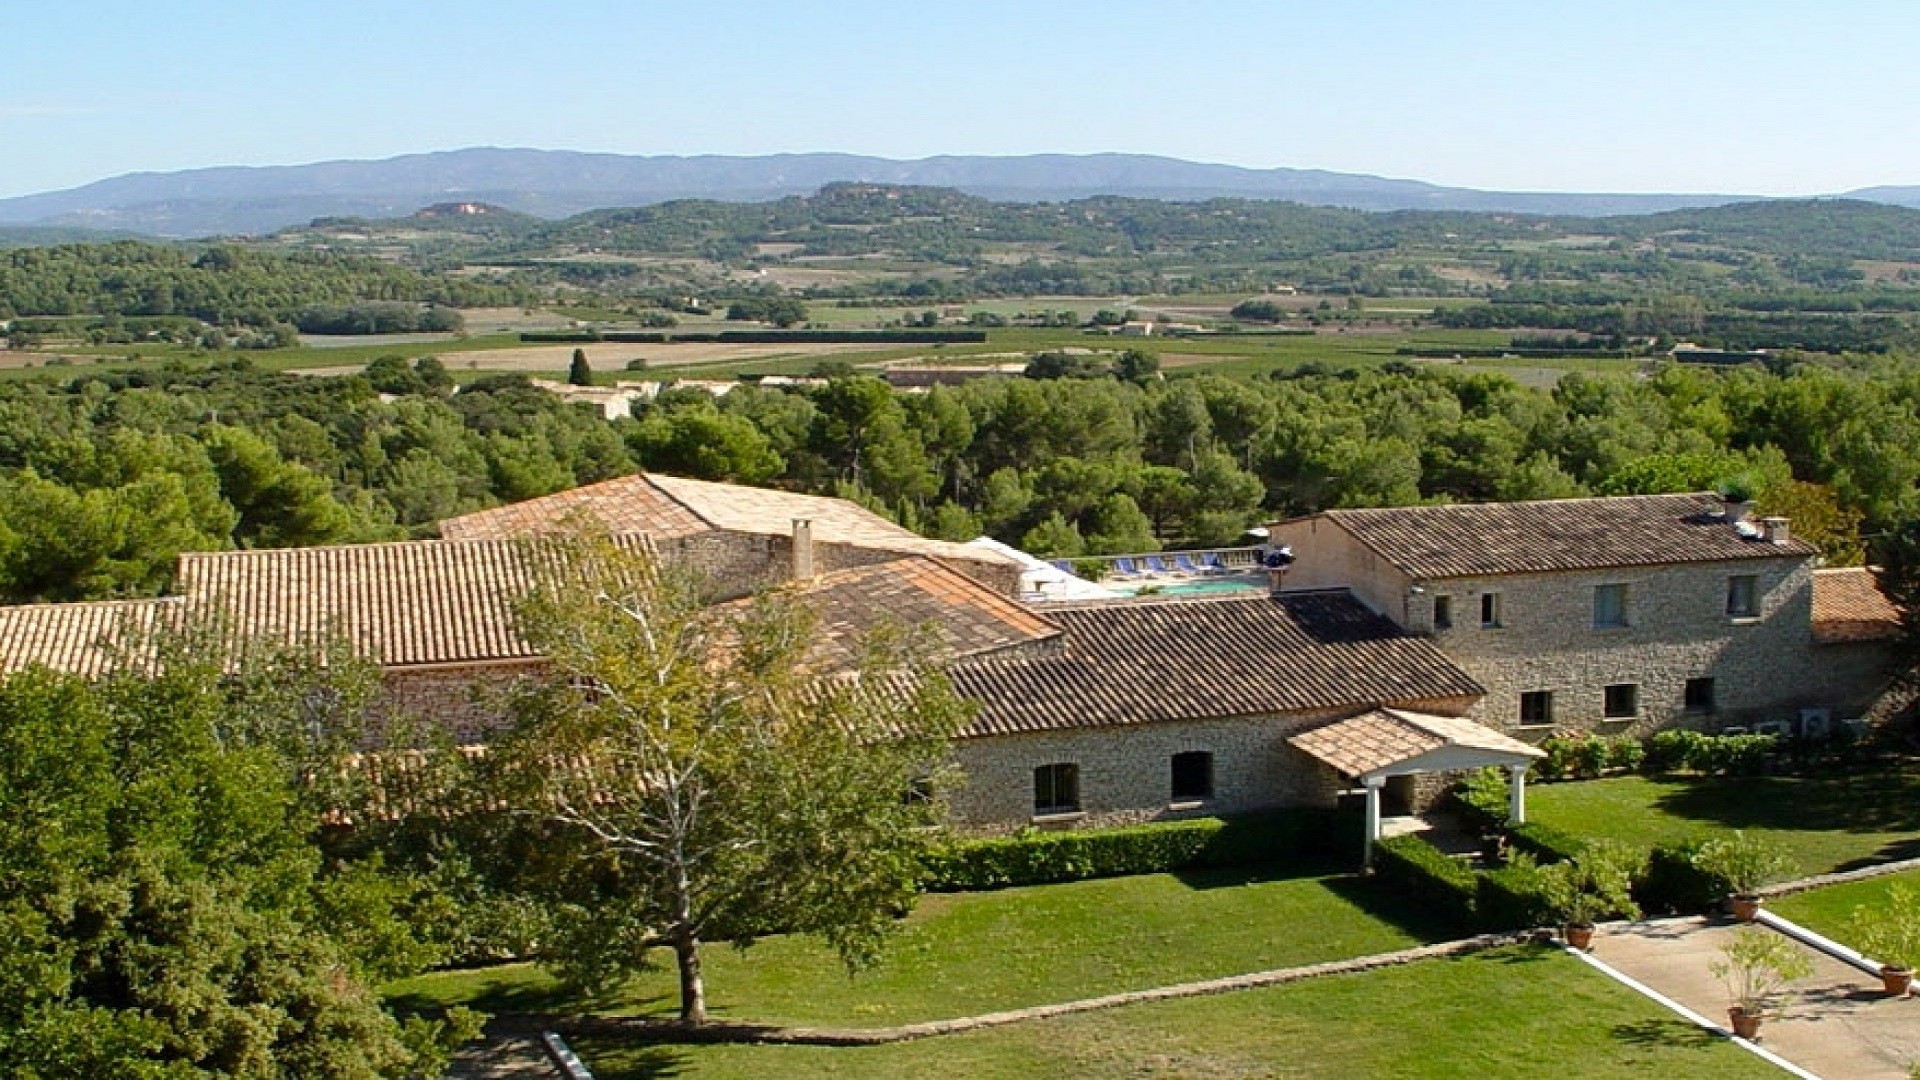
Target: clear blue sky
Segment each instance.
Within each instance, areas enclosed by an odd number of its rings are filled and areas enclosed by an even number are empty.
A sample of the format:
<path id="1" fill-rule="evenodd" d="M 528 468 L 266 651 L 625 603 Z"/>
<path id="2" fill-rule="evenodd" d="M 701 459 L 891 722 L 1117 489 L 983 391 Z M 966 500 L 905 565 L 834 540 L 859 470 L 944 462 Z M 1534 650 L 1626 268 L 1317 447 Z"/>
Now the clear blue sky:
<path id="1" fill-rule="evenodd" d="M 671 155 L 832 150 L 908 158 L 938 154 L 1130 151 L 1252 166 L 1315 167 L 1503 189 L 1819 194 L 1875 184 L 1920 184 L 1920 4 L 1909 0 L 1591 2 L 1320 0 L 910 3 L 627 2 L 383 0 L 92 2 L 7 0 L 0 63 L 0 196 L 64 187 L 130 171 L 372 157 L 485 144 Z"/>

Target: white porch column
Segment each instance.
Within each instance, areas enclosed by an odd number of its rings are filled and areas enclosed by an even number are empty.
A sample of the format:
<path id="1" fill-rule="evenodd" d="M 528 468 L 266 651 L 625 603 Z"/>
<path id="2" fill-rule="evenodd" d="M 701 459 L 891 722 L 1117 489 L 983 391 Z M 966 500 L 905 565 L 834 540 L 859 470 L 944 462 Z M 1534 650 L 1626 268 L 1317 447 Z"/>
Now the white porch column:
<path id="1" fill-rule="evenodd" d="M 1509 809 L 1511 824 L 1524 824 L 1526 820 L 1525 815 L 1525 778 L 1529 768 L 1528 764 L 1516 764 L 1507 766 L 1510 776 L 1510 804 Z"/>
<path id="2" fill-rule="evenodd" d="M 1363 868 L 1370 869 L 1372 865 L 1374 847 L 1381 837 L 1381 796 L 1386 777 L 1380 776 L 1362 778 L 1365 789 L 1365 838 L 1363 850 Z"/>

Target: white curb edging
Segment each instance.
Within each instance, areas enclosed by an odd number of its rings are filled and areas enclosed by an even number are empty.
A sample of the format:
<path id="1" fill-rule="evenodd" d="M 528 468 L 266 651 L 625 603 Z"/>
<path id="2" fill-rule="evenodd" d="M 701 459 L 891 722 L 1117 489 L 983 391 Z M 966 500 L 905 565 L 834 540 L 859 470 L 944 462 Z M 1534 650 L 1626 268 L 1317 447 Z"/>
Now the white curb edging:
<path id="1" fill-rule="evenodd" d="M 593 1074 L 571 1049 L 560 1034 L 551 1030 L 541 1032 L 540 1038 L 545 1048 L 567 1080 L 595 1080 Z"/>
<path id="2" fill-rule="evenodd" d="M 1568 947 L 1566 951 L 1600 972 L 1662 1006 L 1691 1023 L 1713 1033 L 1727 1038 L 1735 1044 L 1803 1080 L 1823 1080 L 1819 1076 L 1757 1044 L 1736 1035 L 1676 1001 L 1641 983 L 1587 953 Z"/>
<path id="3" fill-rule="evenodd" d="M 1755 921 L 1799 942 L 1872 976 L 1878 977 L 1884 965 L 1845 945 L 1768 911 L 1763 908 L 1756 915 Z"/>

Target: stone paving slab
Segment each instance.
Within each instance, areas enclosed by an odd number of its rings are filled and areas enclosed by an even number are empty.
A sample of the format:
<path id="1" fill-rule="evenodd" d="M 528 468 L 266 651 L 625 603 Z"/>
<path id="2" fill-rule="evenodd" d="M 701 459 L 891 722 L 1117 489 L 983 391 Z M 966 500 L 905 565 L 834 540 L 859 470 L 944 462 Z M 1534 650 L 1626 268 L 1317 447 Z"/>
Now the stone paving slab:
<path id="1" fill-rule="evenodd" d="M 1792 985 L 1795 991 L 1763 1025 L 1760 1042 L 1770 1051 L 1828 1080 L 1909 1080 L 1911 1066 L 1920 1060 L 1920 998 L 1886 999 L 1878 979 L 1823 954 L 1807 949 L 1816 973 Z M 1739 925 L 1725 920 L 1686 918 L 1606 925 L 1595 938 L 1593 956 L 1621 972 L 1723 1026 L 1727 1023 L 1727 993 L 1709 968 Z"/>

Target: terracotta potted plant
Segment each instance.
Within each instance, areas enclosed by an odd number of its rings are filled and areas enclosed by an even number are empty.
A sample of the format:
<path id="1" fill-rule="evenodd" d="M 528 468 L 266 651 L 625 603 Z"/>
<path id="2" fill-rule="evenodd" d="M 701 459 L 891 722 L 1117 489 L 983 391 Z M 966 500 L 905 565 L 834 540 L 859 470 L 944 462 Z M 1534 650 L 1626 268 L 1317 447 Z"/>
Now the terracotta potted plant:
<path id="1" fill-rule="evenodd" d="M 1743 922 L 1753 922 L 1761 905 L 1759 890 L 1770 884 L 1785 879 L 1793 870 L 1792 862 L 1783 851 L 1771 843 L 1747 836 L 1743 831 L 1735 831 L 1731 836 L 1714 838 L 1700 845 L 1692 860 L 1695 868 L 1724 880 L 1729 893 L 1729 905 L 1735 918 Z"/>
<path id="2" fill-rule="evenodd" d="M 1582 950 L 1590 949 L 1597 919 L 1611 917 L 1638 918 L 1640 911 L 1630 894 L 1631 874 L 1622 855 L 1610 846 L 1598 845 L 1578 857 L 1540 868 L 1540 894 L 1549 911 L 1562 927 L 1563 938 L 1569 946 Z"/>
<path id="3" fill-rule="evenodd" d="M 1805 953 L 1784 936 L 1762 928 L 1740 927 L 1721 949 L 1722 959 L 1712 962 L 1709 968 L 1726 988 L 1730 998 L 1729 1019 L 1735 1036 L 1758 1041 L 1761 1021 L 1775 1010 L 1788 984 L 1813 975 L 1813 964 Z"/>
<path id="4" fill-rule="evenodd" d="M 1880 972 L 1886 994 L 1891 997 L 1905 997 L 1911 990 L 1916 965 L 1920 965 L 1920 897 L 1906 884 L 1896 883 L 1890 888 L 1886 906 L 1858 907 L 1853 915 L 1854 938 L 1865 955 L 1881 963 Z"/>

